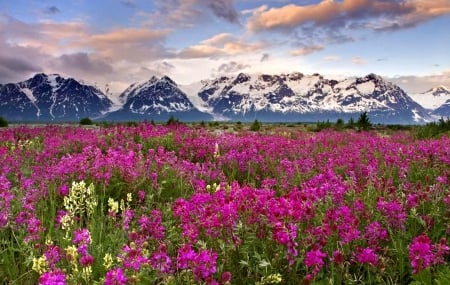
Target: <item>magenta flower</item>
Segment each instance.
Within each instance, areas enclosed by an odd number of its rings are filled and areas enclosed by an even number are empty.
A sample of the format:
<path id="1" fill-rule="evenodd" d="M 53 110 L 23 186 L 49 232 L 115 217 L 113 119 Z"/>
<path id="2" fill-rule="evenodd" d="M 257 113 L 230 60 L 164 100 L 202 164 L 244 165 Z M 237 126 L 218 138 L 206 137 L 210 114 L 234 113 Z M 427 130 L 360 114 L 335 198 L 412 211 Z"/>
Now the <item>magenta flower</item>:
<path id="1" fill-rule="evenodd" d="M 53 270 L 55 271 L 45 272 L 39 277 L 39 285 L 65 285 L 66 283 L 66 276 L 62 271 L 58 270 Z"/>
<path id="2" fill-rule="evenodd" d="M 413 270 L 414 275 L 415 274 L 428 267 L 432 265 L 434 258 L 432 250 L 431 239 L 427 235 L 423 234 L 421 236 L 415 237 L 409 246 L 409 256 Z"/>
<path id="3" fill-rule="evenodd" d="M 318 267 L 319 269 L 323 267 L 324 263 L 323 259 L 326 257 L 326 254 L 324 253 L 319 249 L 315 250 L 312 250 L 307 252 L 305 257 L 304 262 L 307 267 Z"/>
<path id="4" fill-rule="evenodd" d="M 195 259 L 195 264 L 193 269 L 192 270 L 197 280 L 203 280 L 207 279 L 213 275 L 216 271 L 216 262 L 218 254 L 217 253 L 210 250 L 201 250 L 197 255 Z"/>
<path id="5" fill-rule="evenodd" d="M 373 266 L 377 266 L 379 258 L 374 249 L 370 248 L 357 248 L 356 255 L 356 261 L 361 264 L 368 264 Z"/>
<path id="6" fill-rule="evenodd" d="M 159 251 L 154 253 L 153 253 L 150 258 L 149 262 L 153 269 L 157 270 L 163 273 L 170 273 L 172 270 L 172 261 L 165 251 Z"/>
<path id="7" fill-rule="evenodd" d="M 180 269 L 187 269 L 189 266 L 191 262 L 193 262 L 196 257 L 196 252 L 192 249 L 191 244 L 185 244 L 178 249 L 177 263 L 177 267 Z"/>
<path id="8" fill-rule="evenodd" d="M 123 285 L 127 284 L 128 280 L 126 277 L 125 273 L 122 268 L 118 267 L 120 268 L 109 270 L 106 274 L 104 284 L 105 285 Z"/>
<path id="9" fill-rule="evenodd" d="M 88 245 L 91 243 L 91 239 L 89 231 L 87 229 L 83 228 L 84 229 L 79 229 L 75 230 L 74 235 L 74 237 L 72 241 L 75 244 L 79 244 Z"/>

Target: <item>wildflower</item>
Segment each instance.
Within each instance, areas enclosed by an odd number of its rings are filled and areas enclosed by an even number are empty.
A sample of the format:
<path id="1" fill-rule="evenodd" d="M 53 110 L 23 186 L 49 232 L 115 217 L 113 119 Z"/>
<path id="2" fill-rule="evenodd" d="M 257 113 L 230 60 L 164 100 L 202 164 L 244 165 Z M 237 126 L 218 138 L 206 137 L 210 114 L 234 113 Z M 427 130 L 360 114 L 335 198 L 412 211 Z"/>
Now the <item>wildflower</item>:
<path id="1" fill-rule="evenodd" d="M 177 267 L 180 269 L 187 269 L 190 263 L 195 259 L 196 255 L 195 251 L 192 249 L 191 244 L 185 244 L 178 249 L 177 263 Z"/>
<path id="2" fill-rule="evenodd" d="M 256 283 L 262 285 L 267 284 L 278 284 L 282 282 L 283 280 L 281 274 L 277 273 L 275 274 L 271 274 L 267 276 L 264 276 L 262 277 L 260 282 L 258 282 Z"/>
<path id="3" fill-rule="evenodd" d="M 304 262 L 306 266 L 311 267 L 315 267 L 322 268 L 324 264 L 323 258 L 327 257 L 326 256 L 326 254 L 324 253 L 319 249 L 315 250 L 307 251 Z"/>
<path id="4" fill-rule="evenodd" d="M 216 261 L 218 254 L 210 250 L 201 250 L 197 255 L 195 259 L 195 264 L 193 270 L 192 270 L 197 280 L 204 280 L 213 275 L 216 271 Z"/>
<path id="5" fill-rule="evenodd" d="M 113 259 L 111 254 L 110 253 L 106 253 L 103 259 L 104 263 L 103 261 L 103 267 L 104 265 L 105 269 L 107 269 L 111 268 L 113 264 Z"/>
<path id="6" fill-rule="evenodd" d="M 333 261 L 337 264 L 343 264 L 345 260 L 344 257 L 344 256 L 341 251 L 337 250 L 336 249 L 333 253 L 333 256 L 331 260 Z"/>
<path id="7" fill-rule="evenodd" d="M 59 270 L 54 270 L 56 271 L 44 272 L 39 278 L 39 285 L 65 285 L 66 283 L 66 276 L 63 272 Z"/>
<path id="8" fill-rule="evenodd" d="M 448 246 L 445 238 L 442 238 L 437 244 L 433 244 L 432 248 L 434 253 L 434 264 L 444 264 L 445 262 L 444 256 L 449 254 L 450 252 L 450 247 Z"/>
<path id="9" fill-rule="evenodd" d="M 109 213 L 113 214 L 113 215 L 118 213 L 119 211 L 119 203 L 113 199 L 112 198 L 108 198 L 108 201 Z"/>
<path id="10" fill-rule="evenodd" d="M 91 255 L 87 254 L 86 254 L 82 256 L 79 261 L 82 266 L 87 267 L 93 264 L 94 263 L 94 259 Z"/>
<path id="11" fill-rule="evenodd" d="M 151 266 L 156 270 L 158 270 L 163 273 L 170 273 L 171 271 L 171 267 L 172 263 L 171 259 L 167 254 L 165 251 L 160 250 L 152 254 L 149 261 Z"/>
<path id="12" fill-rule="evenodd" d="M 123 285 L 127 284 L 128 280 L 126 277 L 125 273 L 122 268 L 118 267 L 120 268 L 109 270 L 106 274 L 104 284 L 105 285 Z"/>
<path id="13" fill-rule="evenodd" d="M 407 215 L 406 214 L 401 203 L 397 201 L 385 201 L 381 198 L 377 203 L 376 207 L 378 211 L 379 211 L 385 216 L 388 223 L 390 227 L 398 229 L 404 229 Z"/>
<path id="14" fill-rule="evenodd" d="M 373 266 L 377 266 L 378 262 L 378 256 L 373 248 L 357 248 L 356 255 L 356 259 L 358 263 L 365 264 L 369 264 Z"/>
<path id="15" fill-rule="evenodd" d="M 430 238 L 427 235 L 423 234 L 422 235 L 415 237 L 409 246 L 409 256 L 413 270 L 414 275 L 415 274 L 428 267 L 432 264 L 434 259 L 431 242 Z"/>
<path id="16" fill-rule="evenodd" d="M 76 182 L 74 181 L 70 190 L 69 195 L 64 197 L 64 206 L 67 211 L 71 216 L 87 214 L 86 215 L 91 217 L 97 204 L 97 201 L 95 196 L 94 185 L 91 183 L 86 189 L 86 185 L 84 181 Z"/>
<path id="17" fill-rule="evenodd" d="M 32 270 L 36 271 L 36 272 L 41 274 L 46 271 L 48 266 L 46 257 L 44 256 L 42 256 L 38 258 L 33 258 L 33 261 Z"/>
<path id="18" fill-rule="evenodd" d="M 365 235 L 363 236 L 367 239 L 369 246 L 374 247 L 376 247 L 380 242 L 381 241 L 385 241 L 389 240 L 389 235 L 387 230 L 381 226 L 381 224 L 377 221 L 375 221 L 368 225 L 365 230 Z"/>
<path id="19" fill-rule="evenodd" d="M 60 248 L 57 246 L 53 245 L 49 245 L 46 250 L 44 254 L 46 261 L 49 267 L 50 268 L 54 268 L 55 264 L 59 262 L 60 260 Z"/>
<path id="20" fill-rule="evenodd" d="M 231 284 L 232 274 L 228 271 L 226 271 L 222 273 L 221 276 L 220 280 L 220 284 Z"/>

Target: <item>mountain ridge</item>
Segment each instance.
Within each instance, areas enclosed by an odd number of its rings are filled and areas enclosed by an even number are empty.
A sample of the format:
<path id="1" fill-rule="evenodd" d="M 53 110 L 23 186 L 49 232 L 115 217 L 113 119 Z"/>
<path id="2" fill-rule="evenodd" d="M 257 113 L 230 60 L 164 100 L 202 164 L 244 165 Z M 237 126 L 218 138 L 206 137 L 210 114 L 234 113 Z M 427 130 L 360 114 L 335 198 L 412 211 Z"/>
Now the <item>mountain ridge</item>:
<path id="1" fill-rule="evenodd" d="M 400 123 L 404 124 L 421 123 L 437 119 L 438 116 L 448 116 L 450 101 L 445 100 L 450 93 L 445 86 L 436 86 L 421 95 L 440 97 L 443 104 L 429 108 L 423 107 L 419 100 L 409 95 L 398 86 L 385 80 L 381 76 L 371 73 L 365 76 L 339 80 L 326 78 L 318 73 L 307 75 L 299 72 L 275 74 L 250 74 L 242 73 L 202 80 L 190 85 L 180 85 L 166 75 L 160 77 L 152 76 L 146 81 L 132 84 L 119 95 L 120 105 L 115 105 L 109 96 L 96 87 L 81 83 L 73 78 L 65 78 L 57 74 L 49 74 L 39 73 L 24 81 L 17 83 L 0 84 L 0 115 L 6 115 L 9 120 L 24 121 L 75 121 L 82 117 L 90 117 L 94 119 L 118 121 L 131 120 L 165 120 L 171 116 L 188 121 L 213 120 L 235 120 L 248 121 L 256 119 L 263 121 L 309 121 L 345 119 L 354 118 L 366 110 L 374 123 Z"/>

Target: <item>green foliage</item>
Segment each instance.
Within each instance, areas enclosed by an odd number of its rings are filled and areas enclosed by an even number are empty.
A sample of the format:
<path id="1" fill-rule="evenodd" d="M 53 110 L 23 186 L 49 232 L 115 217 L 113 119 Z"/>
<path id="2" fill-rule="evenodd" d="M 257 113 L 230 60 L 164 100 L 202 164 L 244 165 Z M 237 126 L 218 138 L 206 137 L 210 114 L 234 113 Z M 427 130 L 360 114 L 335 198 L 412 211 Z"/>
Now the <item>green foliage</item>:
<path id="1" fill-rule="evenodd" d="M 318 132 L 319 132 L 325 129 L 329 129 L 332 128 L 333 124 L 328 120 L 326 121 L 318 121 L 314 130 Z"/>
<path id="2" fill-rule="evenodd" d="M 355 123 L 353 117 L 351 117 L 347 123 L 346 126 L 347 128 L 352 129 L 355 127 Z"/>
<path id="3" fill-rule="evenodd" d="M 1 116 L 0 117 L 0 127 L 8 127 L 8 123 L 6 119 Z"/>
<path id="4" fill-rule="evenodd" d="M 434 138 L 446 133 L 450 132 L 450 117 L 445 120 L 441 117 L 438 121 L 439 122 L 432 122 L 425 124 L 427 125 L 417 127 L 416 131 L 415 132 L 415 136 L 420 139 Z"/>
<path id="5" fill-rule="evenodd" d="M 86 117 L 87 118 L 82 118 L 79 122 L 80 125 L 92 125 L 93 123 L 93 122 L 90 118 Z"/>
<path id="6" fill-rule="evenodd" d="M 339 120 L 338 118 L 334 126 L 334 128 L 335 130 L 340 131 L 344 129 L 345 128 L 345 124 L 343 120 L 344 119 L 339 118 Z"/>
<path id="7" fill-rule="evenodd" d="M 175 118 L 172 114 L 167 121 L 166 124 L 166 125 L 170 126 L 168 125 L 176 125 L 180 123 L 179 120 L 180 119 Z"/>
<path id="8" fill-rule="evenodd" d="M 255 132 L 260 130 L 262 125 L 256 118 L 255 120 L 250 127 L 251 132 L 252 131 L 256 131 Z"/>
<path id="9" fill-rule="evenodd" d="M 362 113 L 361 114 L 358 119 L 356 123 L 357 128 L 361 131 L 362 130 L 368 130 L 371 128 L 372 124 L 370 121 L 370 120 L 366 111 Z"/>

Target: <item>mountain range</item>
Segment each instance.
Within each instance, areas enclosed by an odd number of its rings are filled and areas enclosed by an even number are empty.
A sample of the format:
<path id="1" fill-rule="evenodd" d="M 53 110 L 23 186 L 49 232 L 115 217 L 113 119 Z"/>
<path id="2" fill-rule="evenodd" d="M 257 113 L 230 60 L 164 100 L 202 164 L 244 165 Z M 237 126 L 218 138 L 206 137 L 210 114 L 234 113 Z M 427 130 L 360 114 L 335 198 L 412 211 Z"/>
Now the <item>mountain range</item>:
<path id="1" fill-rule="evenodd" d="M 164 121 L 172 116 L 184 121 L 233 120 L 238 121 L 252 121 L 256 119 L 267 122 L 301 122 L 357 118 L 361 112 L 367 111 L 372 122 L 387 124 L 418 124 L 450 116 L 450 91 L 442 85 L 421 94 L 408 94 L 398 86 L 393 84 L 374 74 L 342 80 L 328 79 L 319 74 L 306 75 L 298 72 L 278 75 L 240 73 L 234 76 L 223 76 L 198 82 L 194 84 L 181 86 L 167 76 L 157 77 L 153 76 L 146 82 L 131 84 L 119 97 L 121 103 L 118 107 L 107 95 L 97 88 L 80 82 L 72 78 L 65 78 L 56 74 L 48 75 L 40 73 L 25 81 L 0 85 L 0 115 L 10 121 L 23 122 L 48 122 L 77 121 L 85 117 L 103 121 L 157 120 Z"/>

